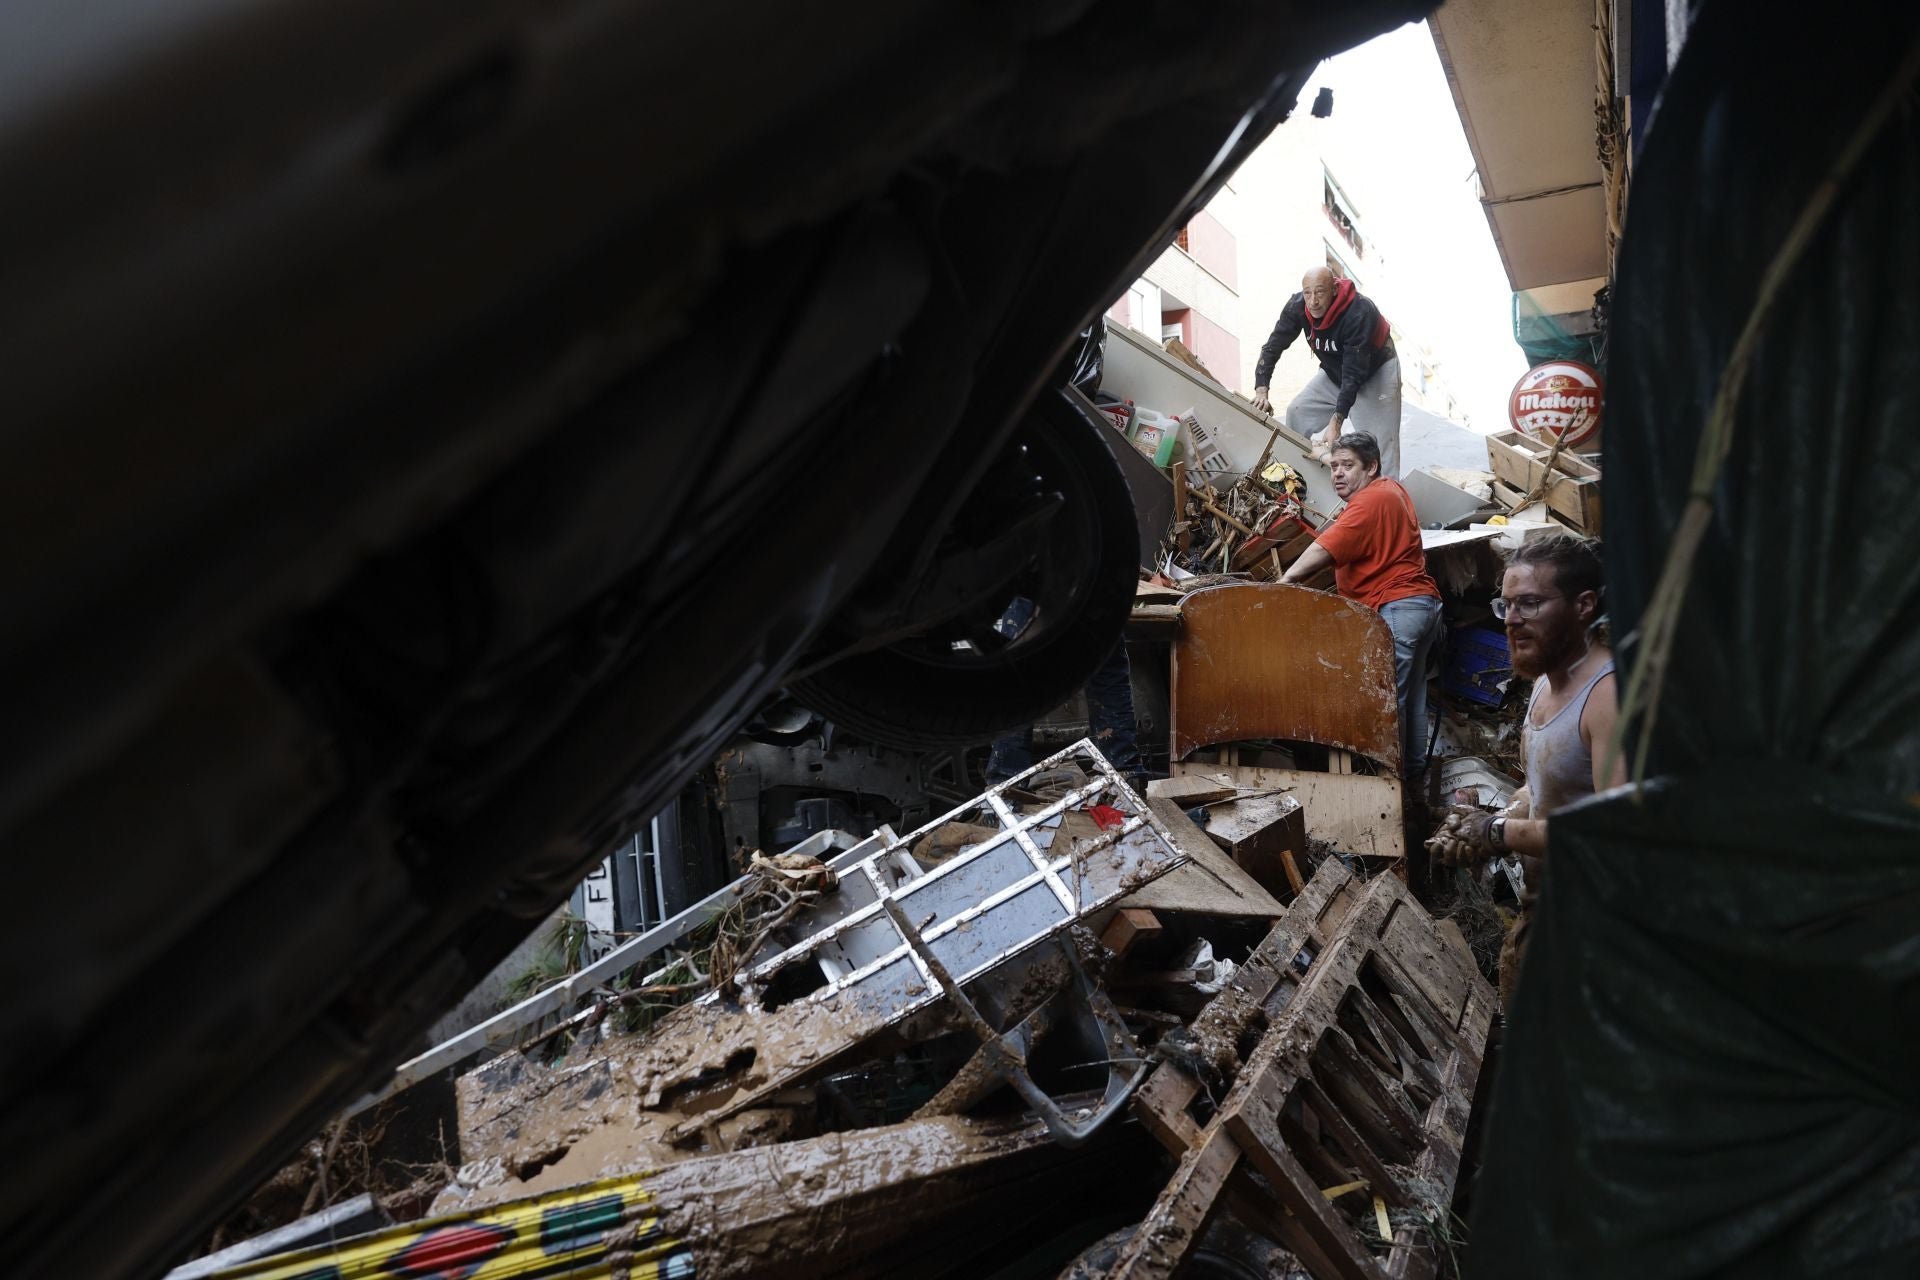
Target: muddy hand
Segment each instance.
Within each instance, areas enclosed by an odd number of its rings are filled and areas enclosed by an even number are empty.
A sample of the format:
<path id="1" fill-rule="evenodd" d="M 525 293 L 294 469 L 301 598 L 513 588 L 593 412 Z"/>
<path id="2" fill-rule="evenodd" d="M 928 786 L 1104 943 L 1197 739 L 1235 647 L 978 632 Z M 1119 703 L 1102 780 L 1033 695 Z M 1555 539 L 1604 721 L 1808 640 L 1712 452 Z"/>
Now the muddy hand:
<path id="1" fill-rule="evenodd" d="M 1459 816 L 1456 832 L 1456 840 L 1469 844 L 1487 856 L 1497 852 L 1492 835 L 1492 827 L 1497 815 L 1475 809 Z"/>
<path id="2" fill-rule="evenodd" d="M 1485 837 L 1485 824 L 1478 819 L 1491 820 L 1491 816 L 1473 807 L 1456 805 L 1451 808 L 1443 822 L 1426 844 L 1428 852 L 1445 866 L 1468 867 L 1476 865 L 1491 856 L 1491 850 Z"/>
<path id="3" fill-rule="evenodd" d="M 1437 835 L 1427 841 L 1425 847 L 1436 862 L 1448 867 L 1473 867 L 1480 859 L 1477 851 L 1470 845 L 1445 835 Z"/>

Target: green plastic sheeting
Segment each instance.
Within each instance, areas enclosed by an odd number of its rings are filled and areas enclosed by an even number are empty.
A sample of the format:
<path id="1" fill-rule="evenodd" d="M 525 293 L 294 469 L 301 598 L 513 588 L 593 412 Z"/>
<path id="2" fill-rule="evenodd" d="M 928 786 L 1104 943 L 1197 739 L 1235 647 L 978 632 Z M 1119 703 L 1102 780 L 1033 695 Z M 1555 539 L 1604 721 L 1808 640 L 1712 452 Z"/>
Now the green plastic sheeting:
<path id="1" fill-rule="evenodd" d="M 1605 363 L 1600 334 L 1572 334 L 1539 304 L 1528 291 L 1517 291 L 1512 296 L 1513 334 L 1532 365 L 1563 360 L 1573 360 L 1599 367 Z"/>

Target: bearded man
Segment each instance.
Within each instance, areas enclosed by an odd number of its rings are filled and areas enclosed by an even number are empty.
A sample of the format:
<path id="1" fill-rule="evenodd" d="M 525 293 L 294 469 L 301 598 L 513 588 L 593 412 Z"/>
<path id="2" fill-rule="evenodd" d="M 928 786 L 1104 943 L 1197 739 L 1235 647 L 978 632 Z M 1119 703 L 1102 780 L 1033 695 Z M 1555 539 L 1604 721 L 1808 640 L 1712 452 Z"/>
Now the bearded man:
<path id="1" fill-rule="evenodd" d="M 1457 807 L 1427 846 L 1439 861 L 1451 865 L 1473 865 L 1509 851 L 1520 854 L 1529 884 L 1544 870 L 1552 815 L 1575 801 L 1626 781 L 1625 761 L 1606 762 L 1619 708 L 1612 650 L 1593 636 L 1601 611 L 1603 571 L 1596 543 L 1570 535 L 1556 535 L 1522 544 L 1509 559 L 1493 612 L 1504 622 L 1514 673 L 1534 680 L 1522 741 L 1526 783 L 1501 815 Z M 1529 895 L 1502 951 L 1499 974 L 1502 1000 L 1509 998 L 1524 950 L 1531 905 Z"/>

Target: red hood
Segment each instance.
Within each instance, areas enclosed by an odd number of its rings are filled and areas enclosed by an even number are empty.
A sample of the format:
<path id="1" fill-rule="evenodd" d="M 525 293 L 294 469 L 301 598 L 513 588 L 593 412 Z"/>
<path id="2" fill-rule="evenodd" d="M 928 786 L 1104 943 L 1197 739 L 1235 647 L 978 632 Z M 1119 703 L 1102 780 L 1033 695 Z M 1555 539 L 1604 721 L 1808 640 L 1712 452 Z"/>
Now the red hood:
<path id="1" fill-rule="evenodd" d="M 1336 281 L 1334 295 L 1324 314 L 1316 319 L 1309 310 L 1307 317 L 1310 326 L 1317 331 L 1325 331 L 1335 323 L 1358 294 L 1355 286 L 1350 279 L 1341 278 Z"/>

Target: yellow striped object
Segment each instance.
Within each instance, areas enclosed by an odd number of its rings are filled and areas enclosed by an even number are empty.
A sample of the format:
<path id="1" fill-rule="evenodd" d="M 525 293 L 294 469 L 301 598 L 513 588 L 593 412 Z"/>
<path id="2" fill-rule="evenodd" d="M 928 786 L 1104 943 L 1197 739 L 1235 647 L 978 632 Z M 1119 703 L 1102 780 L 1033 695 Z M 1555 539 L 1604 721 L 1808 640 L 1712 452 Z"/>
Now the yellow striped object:
<path id="1" fill-rule="evenodd" d="M 696 1272 L 690 1248 L 664 1235 L 652 1196 L 643 1187 L 651 1172 L 604 1180 L 480 1210 L 407 1224 L 329 1244 L 265 1258 L 216 1273 L 214 1280 L 534 1280 L 547 1277 L 586 1280 L 692 1280 Z"/>

